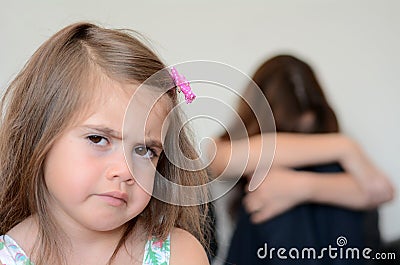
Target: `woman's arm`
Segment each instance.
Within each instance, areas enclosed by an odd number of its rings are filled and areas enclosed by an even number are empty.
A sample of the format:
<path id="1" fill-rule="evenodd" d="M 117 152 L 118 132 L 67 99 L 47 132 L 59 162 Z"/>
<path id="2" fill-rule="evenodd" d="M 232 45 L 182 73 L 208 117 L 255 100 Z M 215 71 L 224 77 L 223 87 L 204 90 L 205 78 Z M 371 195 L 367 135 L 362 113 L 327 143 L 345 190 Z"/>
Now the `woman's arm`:
<path id="1" fill-rule="evenodd" d="M 331 163 L 332 162 L 339 162 L 352 169 L 357 172 L 357 168 L 350 165 L 354 162 L 362 164 L 369 163 L 364 159 L 358 159 L 364 154 L 360 151 L 360 147 L 351 139 L 341 134 L 336 133 L 324 134 L 276 133 L 278 134 L 266 133 L 243 139 L 232 141 L 216 141 L 216 147 L 217 151 L 213 162 L 210 167 L 216 175 L 220 174 L 229 164 L 229 172 L 236 174 L 242 170 L 243 166 L 237 164 L 246 164 L 244 173 L 247 174 L 254 171 L 258 165 L 259 161 L 265 161 L 265 158 L 272 158 L 270 154 L 275 152 L 273 157 L 274 161 L 274 165 L 288 167 L 300 167 L 310 165 Z M 261 166 L 266 163 L 260 163 Z"/>
<path id="2" fill-rule="evenodd" d="M 279 214 L 284 212 L 297 205 L 306 202 L 310 202 L 335 205 L 353 209 L 364 209 L 377 206 L 393 198 L 393 193 L 380 194 L 380 196 L 371 197 L 359 184 L 356 180 L 345 173 L 316 173 L 304 171 L 296 171 L 285 168 L 279 168 L 275 167 L 270 170 L 268 175 L 260 186 L 254 192 L 248 192 L 243 201 L 247 211 L 251 214 L 252 221 L 258 223 L 269 219 Z"/>
<path id="3" fill-rule="evenodd" d="M 299 167 L 320 164 L 326 164 L 334 162 L 342 162 L 343 159 L 354 154 L 355 143 L 349 138 L 341 134 L 336 133 L 322 134 L 311 134 L 277 133 L 276 142 L 276 147 L 274 164 L 278 166 L 293 167 Z M 260 141 L 261 139 L 254 138 L 254 141 Z"/>
<path id="4" fill-rule="evenodd" d="M 239 174 L 244 170 L 243 174 L 248 174 L 254 171 L 259 166 L 264 167 L 269 161 L 265 164 L 266 159 L 274 160 L 274 166 L 296 167 L 335 162 L 341 162 L 346 157 L 351 156 L 353 149 L 353 145 L 349 139 L 343 135 L 334 133 L 330 134 L 309 134 L 279 133 L 275 134 L 271 133 L 264 133 L 247 138 L 233 141 L 216 141 L 216 155 L 211 165 L 211 169 L 214 175 L 220 175 L 225 169 L 227 173 L 235 175 Z M 258 162 L 263 160 L 263 164 Z"/>
<path id="5" fill-rule="evenodd" d="M 372 198 L 379 198 L 384 197 L 388 194 L 394 195 L 394 189 L 388 178 L 368 157 L 358 144 L 353 140 L 341 134 L 320 134 L 314 135 L 278 133 L 276 143 L 277 147 L 275 155 L 274 164 L 278 166 L 295 167 L 336 162 L 340 163 L 346 173 L 354 179 L 368 196 Z"/>
<path id="6" fill-rule="evenodd" d="M 337 162 L 341 164 L 345 171 L 355 179 L 369 196 L 374 198 L 383 196 L 383 194 L 393 193 L 393 188 L 386 175 L 375 166 L 364 153 L 356 142 L 345 136 L 337 133 L 327 134 L 311 134 L 277 133 L 275 139 L 275 134 L 269 133 L 265 133 L 245 139 L 233 141 L 222 141 L 216 142 L 216 146 L 217 150 L 215 158 L 210 167 L 211 171 L 214 176 L 219 176 L 224 172 L 223 177 L 242 175 L 254 176 L 266 176 L 270 167 L 273 158 L 273 167 L 299 167 Z M 256 183 L 253 187 L 262 181 L 257 179 Z"/>

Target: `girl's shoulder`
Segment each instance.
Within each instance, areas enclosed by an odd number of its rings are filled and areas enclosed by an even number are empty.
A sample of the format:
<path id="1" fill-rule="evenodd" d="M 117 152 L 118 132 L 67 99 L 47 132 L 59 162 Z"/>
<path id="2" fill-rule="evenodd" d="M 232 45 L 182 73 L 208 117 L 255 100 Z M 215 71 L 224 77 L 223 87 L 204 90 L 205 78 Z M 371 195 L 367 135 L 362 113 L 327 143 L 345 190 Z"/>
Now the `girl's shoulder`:
<path id="1" fill-rule="evenodd" d="M 203 247 L 197 239 L 190 233 L 185 230 L 179 228 L 175 228 L 170 232 L 171 250 L 171 264 L 184 264 L 205 265 L 209 263 L 206 253 Z"/>
<path id="2" fill-rule="evenodd" d="M 5 265 L 33 265 L 23 250 L 14 240 L 14 239 L 7 235 L 1 235 L 0 238 L 0 264 Z"/>

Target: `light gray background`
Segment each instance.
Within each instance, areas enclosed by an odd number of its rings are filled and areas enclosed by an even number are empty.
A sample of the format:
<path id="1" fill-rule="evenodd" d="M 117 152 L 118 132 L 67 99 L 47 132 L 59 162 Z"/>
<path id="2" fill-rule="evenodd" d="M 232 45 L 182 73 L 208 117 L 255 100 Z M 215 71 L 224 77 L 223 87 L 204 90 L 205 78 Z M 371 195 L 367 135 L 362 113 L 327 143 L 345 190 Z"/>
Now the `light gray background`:
<path id="1" fill-rule="evenodd" d="M 209 60 L 223 62 L 251 75 L 261 62 L 275 54 L 285 52 L 294 54 L 309 62 L 314 67 L 337 114 L 343 131 L 359 141 L 369 155 L 391 178 L 399 190 L 400 186 L 399 140 L 400 92 L 400 72 L 399 68 L 400 50 L 400 2 L 396 0 L 318 0 L 232 1 L 228 0 L 214 1 L 209 0 L 196 3 L 186 3 L 182 1 L 112 1 L 71 1 L 50 0 L 46 1 L 2 1 L 0 8 L 0 86 L 2 91 L 41 43 L 58 30 L 70 23 L 85 20 L 116 28 L 131 28 L 140 31 L 152 40 L 152 44 L 167 64 L 173 64 L 191 60 Z M 388 241 L 400 237 L 400 201 L 397 197 L 394 201 L 381 208 L 381 225 L 383 238 Z M 218 129 L 210 127 L 211 134 L 216 134 Z M 230 97 L 225 100 L 235 102 Z"/>

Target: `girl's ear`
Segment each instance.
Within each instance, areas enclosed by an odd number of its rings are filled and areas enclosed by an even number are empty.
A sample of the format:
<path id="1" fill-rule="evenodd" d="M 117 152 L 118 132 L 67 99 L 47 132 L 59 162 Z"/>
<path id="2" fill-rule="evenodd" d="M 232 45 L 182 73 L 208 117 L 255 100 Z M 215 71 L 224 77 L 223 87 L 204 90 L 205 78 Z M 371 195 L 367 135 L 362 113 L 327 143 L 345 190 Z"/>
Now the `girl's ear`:
<path id="1" fill-rule="evenodd" d="M 305 112 L 298 118 L 295 128 L 295 131 L 303 133 L 310 133 L 314 132 L 316 128 L 317 118 L 315 112 L 309 110 Z"/>

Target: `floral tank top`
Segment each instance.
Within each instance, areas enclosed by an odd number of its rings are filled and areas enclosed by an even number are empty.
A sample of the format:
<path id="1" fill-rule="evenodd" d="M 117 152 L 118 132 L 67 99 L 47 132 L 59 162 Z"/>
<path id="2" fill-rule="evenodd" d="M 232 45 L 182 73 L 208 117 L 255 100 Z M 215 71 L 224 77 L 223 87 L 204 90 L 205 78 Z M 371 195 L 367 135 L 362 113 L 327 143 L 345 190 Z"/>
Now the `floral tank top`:
<path id="1" fill-rule="evenodd" d="M 7 235 L 2 235 L 0 238 L 0 265 L 35 265 L 29 259 L 25 253 L 11 237 Z M 169 265 L 170 253 L 170 237 L 169 235 L 165 241 L 158 240 L 154 237 L 146 242 L 144 255 L 143 260 L 143 265 Z"/>

